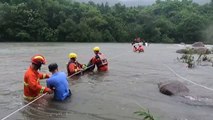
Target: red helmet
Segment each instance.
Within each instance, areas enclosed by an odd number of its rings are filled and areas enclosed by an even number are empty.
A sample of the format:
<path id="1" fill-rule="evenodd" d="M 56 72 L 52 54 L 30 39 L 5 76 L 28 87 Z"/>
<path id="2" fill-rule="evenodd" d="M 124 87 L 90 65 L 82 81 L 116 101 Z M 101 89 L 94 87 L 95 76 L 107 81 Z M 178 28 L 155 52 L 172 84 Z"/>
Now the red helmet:
<path id="1" fill-rule="evenodd" d="M 46 64 L 46 59 L 41 55 L 37 54 L 35 55 L 31 58 L 31 62 L 37 65 L 42 64 Z"/>

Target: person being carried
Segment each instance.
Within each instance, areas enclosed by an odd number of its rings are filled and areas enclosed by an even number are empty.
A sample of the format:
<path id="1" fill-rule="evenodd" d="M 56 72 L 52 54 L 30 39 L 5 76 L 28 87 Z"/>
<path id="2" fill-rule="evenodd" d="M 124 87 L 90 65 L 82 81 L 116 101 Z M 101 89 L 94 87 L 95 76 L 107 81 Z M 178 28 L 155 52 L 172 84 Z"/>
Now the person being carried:
<path id="1" fill-rule="evenodd" d="M 49 70 L 52 74 L 52 76 L 46 81 L 47 85 L 47 87 L 53 90 L 54 90 L 54 99 L 58 101 L 62 101 L 71 96 L 72 93 L 71 92 L 69 88 L 69 86 L 66 76 L 67 75 L 63 72 L 59 72 L 58 67 L 59 66 L 55 63 L 53 63 L 48 66 Z"/>
<path id="2" fill-rule="evenodd" d="M 139 44 L 138 46 L 138 50 L 137 48 L 138 52 L 144 52 L 144 48 L 143 48 L 142 44 Z"/>
<path id="3" fill-rule="evenodd" d="M 136 45 L 133 45 L 133 52 L 137 52 L 138 49 L 137 49 Z"/>
<path id="4" fill-rule="evenodd" d="M 31 100 L 30 101 L 34 99 L 40 95 L 45 93 L 49 93 L 49 94 L 53 93 L 53 91 L 47 87 L 41 86 L 40 83 L 40 79 L 50 78 L 49 77 L 49 76 L 50 75 L 39 72 L 40 69 L 43 63 L 44 65 L 46 62 L 45 58 L 41 55 L 38 54 L 38 55 L 33 56 L 31 59 L 31 64 L 27 71 L 25 72 L 24 79 L 24 93 L 23 97 L 27 100 Z"/>
<path id="5" fill-rule="evenodd" d="M 80 64 L 77 60 L 77 54 L 75 53 L 70 53 L 68 57 L 70 58 L 70 59 L 67 65 L 67 69 L 68 77 L 70 77 L 72 75 L 76 74 L 77 75 L 81 74 L 81 72 L 79 72 L 86 68 L 86 65 L 82 64 Z"/>
<path id="6" fill-rule="evenodd" d="M 98 47 L 94 47 L 93 50 L 95 54 L 95 55 L 89 62 L 87 66 L 92 72 L 95 68 L 95 64 L 97 66 L 97 70 L 100 71 L 108 71 L 108 62 L 104 54 L 100 52 L 100 48 Z"/>

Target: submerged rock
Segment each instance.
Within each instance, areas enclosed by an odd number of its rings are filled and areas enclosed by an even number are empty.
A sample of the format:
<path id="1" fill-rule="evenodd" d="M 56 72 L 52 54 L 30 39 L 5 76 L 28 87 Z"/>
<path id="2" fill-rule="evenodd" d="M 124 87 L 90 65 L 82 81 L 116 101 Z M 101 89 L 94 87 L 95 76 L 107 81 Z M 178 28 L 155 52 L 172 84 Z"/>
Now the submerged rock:
<path id="1" fill-rule="evenodd" d="M 159 90 L 162 94 L 168 95 L 170 96 L 174 95 L 178 95 L 183 96 L 188 95 L 189 91 L 189 89 L 182 83 L 178 81 L 173 81 L 171 82 L 166 82 L 162 83 L 162 82 L 158 84 Z"/>
<path id="2" fill-rule="evenodd" d="M 209 48 L 203 47 L 196 47 L 198 48 L 194 48 L 196 54 L 211 54 L 211 50 L 207 49 Z"/>
<path id="3" fill-rule="evenodd" d="M 192 47 L 205 47 L 204 43 L 202 42 L 196 42 L 192 44 Z"/>
<path id="4" fill-rule="evenodd" d="M 186 49 L 180 49 L 175 52 L 178 53 L 189 54 L 189 51 Z"/>
<path id="5" fill-rule="evenodd" d="M 211 54 L 211 50 L 205 47 L 193 47 L 195 48 L 190 48 L 180 49 L 176 51 L 176 53 L 187 54 Z"/>

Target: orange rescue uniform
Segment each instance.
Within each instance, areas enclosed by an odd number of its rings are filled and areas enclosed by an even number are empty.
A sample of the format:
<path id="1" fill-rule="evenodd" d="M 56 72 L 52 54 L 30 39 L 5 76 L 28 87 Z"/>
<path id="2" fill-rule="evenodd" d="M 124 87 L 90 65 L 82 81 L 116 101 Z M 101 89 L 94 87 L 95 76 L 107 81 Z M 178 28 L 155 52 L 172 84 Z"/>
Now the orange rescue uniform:
<path id="1" fill-rule="evenodd" d="M 99 52 L 99 53 L 96 54 L 91 60 L 92 64 L 96 64 L 98 72 L 99 71 L 108 71 L 108 62 L 104 54 Z"/>
<path id="2" fill-rule="evenodd" d="M 69 76 L 73 74 L 82 70 L 83 66 L 83 65 L 77 62 L 78 61 L 74 62 L 70 61 L 67 66 L 68 77 Z"/>
<path id="3" fill-rule="evenodd" d="M 24 98 L 28 100 L 32 100 L 39 96 L 41 94 L 46 93 L 48 88 L 46 87 L 44 87 L 40 85 L 40 81 L 38 80 L 42 79 L 49 78 L 49 75 L 48 74 L 44 74 L 39 72 L 36 70 L 32 69 L 31 65 L 25 73 L 24 78 Z"/>

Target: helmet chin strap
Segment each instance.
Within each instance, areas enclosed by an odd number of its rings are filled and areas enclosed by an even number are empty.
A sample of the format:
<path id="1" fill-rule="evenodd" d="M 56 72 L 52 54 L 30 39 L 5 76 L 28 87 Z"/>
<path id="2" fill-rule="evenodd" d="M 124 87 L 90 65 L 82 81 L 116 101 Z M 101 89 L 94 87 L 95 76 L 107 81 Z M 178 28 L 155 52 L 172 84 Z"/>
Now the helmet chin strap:
<path id="1" fill-rule="evenodd" d="M 38 70 L 42 70 L 41 69 L 42 64 L 38 64 L 38 66 L 37 64 Z"/>
<path id="2" fill-rule="evenodd" d="M 38 68 L 39 72 L 41 69 L 41 64 Z"/>
<path id="3" fill-rule="evenodd" d="M 34 64 L 33 62 L 34 69 L 39 70 L 41 69 L 42 64 Z"/>

